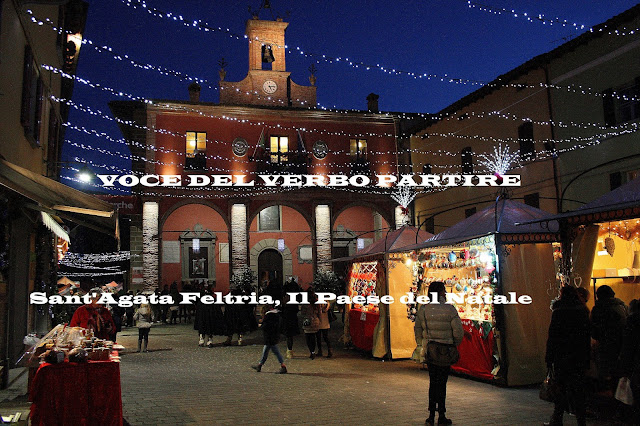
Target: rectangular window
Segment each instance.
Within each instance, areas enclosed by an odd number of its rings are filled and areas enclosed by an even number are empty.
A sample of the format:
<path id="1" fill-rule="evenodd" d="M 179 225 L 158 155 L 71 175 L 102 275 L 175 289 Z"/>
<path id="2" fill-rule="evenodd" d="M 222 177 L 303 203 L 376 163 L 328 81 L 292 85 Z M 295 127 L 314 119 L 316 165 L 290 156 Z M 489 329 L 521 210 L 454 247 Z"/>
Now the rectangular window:
<path id="1" fill-rule="evenodd" d="M 281 231 L 280 212 L 280 207 L 277 205 L 265 208 L 261 210 L 258 216 L 258 231 Z"/>
<path id="2" fill-rule="evenodd" d="M 540 208 L 540 198 L 539 193 L 531 193 L 533 194 L 528 194 L 524 196 L 524 202 L 525 204 L 536 208 Z"/>
<path id="3" fill-rule="evenodd" d="M 58 162 L 60 146 L 59 136 L 60 134 L 60 123 L 55 108 L 51 104 L 49 115 L 48 142 L 47 140 L 47 173 L 49 177 L 57 180 L 58 176 Z"/>
<path id="4" fill-rule="evenodd" d="M 467 147 L 461 150 L 461 158 L 462 174 L 473 174 L 473 153 L 471 147 Z"/>
<path id="5" fill-rule="evenodd" d="M 40 128 L 42 119 L 43 93 L 43 85 L 30 46 L 26 45 L 24 55 L 23 80 L 21 111 L 21 123 L 24 129 L 24 134 L 31 143 L 36 146 L 40 146 Z"/>
<path id="6" fill-rule="evenodd" d="M 202 132 L 188 131 L 186 134 L 185 166 L 186 169 L 195 170 L 202 170 L 206 169 L 206 142 L 207 136 L 206 132 Z"/>
<path id="7" fill-rule="evenodd" d="M 524 123 L 518 127 L 519 151 L 520 157 L 524 160 L 531 160 L 535 154 L 534 138 L 533 131 L 533 123 L 529 122 Z"/>
<path id="8" fill-rule="evenodd" d="M 609 176 L 610 180 L 610 190 L 613 190 L 619 187 L 623 184 L 623 178 L 622 173 L 618 171 L 618 172 L 611 173 Z"/>
<path id="9" fill-rule="evenodd" d="M 435 232 L 435 226 L 434 217 L 432 216 L 425 220 L 423 224 L 424 228 L 424 230 L 430 233 L 434 234 Z"/>
<path id="10" fill-rule="evenodd" d="M 604 119 L 606 126 L 611 126 L 635 120 L 640 118 L 640 101 L 637 100 L 640 98 L 640 77 L 637 77 L 636 79 L 621 86 L 608 89 L 603 92 L 603 99 Z"/>
<path id="11" fill-rule="evenodd" d="M 350 152 L 352 157 L 361 158 L 366 158 L 367 154 L 367 139 L 350 139 Z"/>
<path id="12" fill-rule="evenodd" d="M 287 163 L 289 158 L 288 154 L 289 152 L 289 144 L 288 137 L 284 136 L 270 136 L 270 157 L 271 163 Z"/>

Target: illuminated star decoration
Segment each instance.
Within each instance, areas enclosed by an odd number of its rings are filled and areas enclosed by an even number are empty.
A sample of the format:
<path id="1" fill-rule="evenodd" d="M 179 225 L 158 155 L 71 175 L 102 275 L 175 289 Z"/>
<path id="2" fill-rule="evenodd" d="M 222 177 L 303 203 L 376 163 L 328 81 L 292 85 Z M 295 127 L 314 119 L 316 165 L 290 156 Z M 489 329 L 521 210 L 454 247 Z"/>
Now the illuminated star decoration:
<path id="1" fill-rule="evenodd" d="M 413 190 L 406 186 L 402 186 L 397 188 L 395 192 L 391 194 L 392 199 L 393 199 L 400 205 L 402 209 L 402 213 L 407 216 L 409 212 L 408 210 L 408 206 L 413 200 L 416 196 L 416 194 Z"/>
<path id="2" fill-rule="evenodd" d="M 503 147 L 502 145 L 498 145 L 498 147 L 494 147 L 493 153 L 488 155 L 484 154 L 479 154 L 479 164 L 485 167 L 501 180 L 503 175 L 509 170 L 513 162 L 519 158 L 519 152 L 517 151 L 513 153 L 509 152 L 508 146 Z"/>

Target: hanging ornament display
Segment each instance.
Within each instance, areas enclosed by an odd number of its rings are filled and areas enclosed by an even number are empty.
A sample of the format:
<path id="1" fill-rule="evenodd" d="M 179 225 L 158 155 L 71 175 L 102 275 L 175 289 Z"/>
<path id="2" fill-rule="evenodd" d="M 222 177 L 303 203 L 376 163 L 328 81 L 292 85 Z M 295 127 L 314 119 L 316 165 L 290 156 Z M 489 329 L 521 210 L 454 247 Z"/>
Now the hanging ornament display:
<path id="1" fill-rule="evenodd" d="M 609 237 L 606 237 L 604 241 L 604 245 L 605 249 L 609 255 L 613 257 L 615 249 L 615 243 L 612 237 L 608 236 Z"/>

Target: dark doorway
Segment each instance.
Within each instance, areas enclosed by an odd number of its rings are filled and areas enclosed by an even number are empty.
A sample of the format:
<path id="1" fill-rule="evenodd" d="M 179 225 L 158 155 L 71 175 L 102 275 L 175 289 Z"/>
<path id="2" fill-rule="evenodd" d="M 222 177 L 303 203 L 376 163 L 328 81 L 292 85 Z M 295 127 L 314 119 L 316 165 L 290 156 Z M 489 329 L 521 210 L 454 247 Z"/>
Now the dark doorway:
<path id="1" fill-rule="evenodd" d="M 333 262 L 333 269 L 336 274 L 346 279 L 347 273 L 347 268 L 350 262 L 343 261 L 339 262 Z M 333 252 L 332 257 L 335 259 L 339 258 L 348 257 L 349 255 L 349 247 L 350 246 L 346 245 L 341 247 L 333 246 Z"/>
<path id="2" fill-rule="evenodd" d="M 272 249 L 266 249 L 261 252 L 258 258 L 258 273 L 260 289 L 263 290 L 263 284 L 267 278 L 272 283 L 276 283 L 280 287 L 284 284 L 283 269 L 283 259 L 281 254 L 278 250 Z"/>

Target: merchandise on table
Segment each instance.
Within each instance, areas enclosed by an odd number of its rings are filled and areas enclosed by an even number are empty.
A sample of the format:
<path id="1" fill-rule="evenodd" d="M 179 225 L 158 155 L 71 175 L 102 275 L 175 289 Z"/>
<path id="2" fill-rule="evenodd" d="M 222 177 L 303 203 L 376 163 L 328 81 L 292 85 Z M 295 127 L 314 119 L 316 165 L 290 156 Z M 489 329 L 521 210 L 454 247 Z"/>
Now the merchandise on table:
<path id="1" fill-rule="evenodd" d="M 493 299 L 497 283 L 495 245 L 492 238 L 483 238 L 470 241 L 460 247 L 447 247 L 430 249 L 412 253 L 412 262 L 413 282 L 408 290 L 413 293 L 415 298 L 421 295 L 428 295 L 428 289 L 430 284 L 435 281 L 441 281 L 445 283 L 445 287 L 458 311 L 460 319 L 495 323 L 493 304 L 485 301 Z M 417 309 L 417 303 L 410 303 L 407 307 L 407 314 L 409 319 L 414 320 Z"/>
<path id="2" fill-rule="evenodd" d="M 107 360 L 119 361 L 119 357 L 111 355 L 113 350 L 119 350 L 124 348 L 118 344 L 114 347 L 114 343 L 110 341 L 96 338 L 91 330 L 78 327 L 69 327 L 61 323 L 43 337 L 33 349 L 29 361 L 29 365 L 34 366 L 42 362 L 54 364 L 64 362 L 66 358 L 71 362 L 83 362 L 87 360 L 94 361 L 109 361 Z"/>

